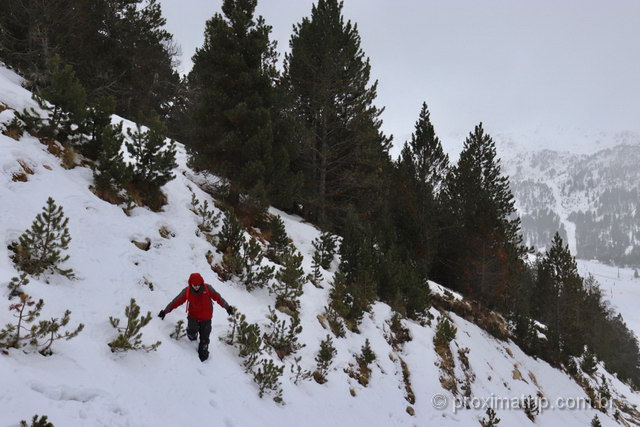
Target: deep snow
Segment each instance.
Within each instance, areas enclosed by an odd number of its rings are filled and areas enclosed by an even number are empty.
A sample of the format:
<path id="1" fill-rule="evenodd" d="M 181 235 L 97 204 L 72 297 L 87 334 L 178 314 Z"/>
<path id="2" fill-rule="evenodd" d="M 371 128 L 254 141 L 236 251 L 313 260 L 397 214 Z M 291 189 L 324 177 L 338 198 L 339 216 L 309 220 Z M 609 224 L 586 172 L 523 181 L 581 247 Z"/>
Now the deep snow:
<path id="1" fill-rule="evenodd" d="M 131 215 L 91 194 L 92 174 L 88 167 L 65 170 L 37 139 L 26 134 L 19 142 L 0 134 L 0 259 L 0 327 L 11 321 L 5 283 L 18 274 L 8 255 L 7 245 L 27 229 L 50 195 L 65 209 L 72 238 L 67 265 L 75 270 L 77 280 L 68 280 L 56 275 L 48 276 L 50 283 L 32 278 L 25 291 L 46 303 L 42 318 L 59 317 L 68 307 L 72 312 L 71 326 L 83 322 L 87 327 L 75 340 L 54 343 L 52 356 L 44 357 L 35 352 L 12 351 L 0 357 L 0 426 L 14 426 L 36 414 L 46 414 L 56 426 L 284 426 L 390 426 L 477 425 L 485 410 L 436 410 L 431 399 L 440 393 L 451 401 L 453 396 L 440 386 L 438 360 L 433 344 L 434 327 L 405 320 L 413 338 L 397 355 L 383 337 L 392 311 L 386 304 L 376 303 L 361 325 L 361 333 L 333 339 L 338 352 L 325 385 L 309 381 L 294 385 L 289 376 L 293 357 L 285 359 L 286 370 L 282 380 L 284 405 L 277 405 L 268 395 L 260 399 L 251 377 L 245 373 L 236 349 L 217 339 L 226 335 L 230 323 L 221 307 L 215 307 L 210 359 L 203 364 L 198 360 L 194 343 L 168 338 L 177 320 L 185 318 L 184 305 L 161 320 L 156 317 L 144 330 L 143 342 L 163 341 L 157 352 L 113 354 L 106 344 L 116 335 L 108 316 L 124 318 L 124 307 L 133 296 L 143 310 L 155 315 L 184 287 L 189 273 L 197 272 L 252 322 L 267 323 L 268 306 L 275 304 L 267 289 L 248 292 L 236 281 L 221 282 L 205 260 L 205 253 L 214 248 L 202 237 L 196 235 L 197 217 L 189 210 L 192 190 L 201 201 L 214 201 L 195 184 L 205 179 L 188 170 L 184 148 L 179 144 L 177 177 L 163 188 L 169 201 L 161 213 L 135 207 Z M 477 326 L 451 313 L 458 332 L 451 348 L 456 360 L 456 378 L 464 378 L 456 350 L 468 346 L 470 367 L 476 377 L 470 388 L 474 397 L 520 397 L 540 393 L 552 401 L 558 397 L 585 397 L 583 390 L 564 373 L 528 356 L 511 342 L 499 342 Z M 327 303 L 332 271 L 324 271 L 323 290 L 306 283 L 301 301 L 301 318 L 304 329 L 299 340 L 307 345 L 298 352 L 304 368 L 312 370 L 320 341 L 328 334 L 317 319 Z M 538 426 L 585 426 L 597 413 L 603 425 L 616 425 L 611 416 L 591 410 L 548 410 L 536 417 Z M 320 232 L 299 218 L 271 209 L 283 218 L 289 235 L 304 257 L 305 272 L 310 271 L 313 240 Z M 343 372 L 368 337 L 377 358 L 369 386 L 364 388 Z M 0 66 L 0 103 L 16 109 L 33 105 L 18 76 Z M 408 365 L 416 398 L 414 417 L 408 414 L 399 355 Z M 503 426 L 531 424 L 521 409 L 496 410 Z M 605 372 L 614 389 L 634 405 L 640 403 L 640 396 Z M 12 174 L 21 170 L 20 160 L 35 172 L 24 182 L 12 182 Z M 626 316 L 632 316 L 631 299 L 612 298 Z M 149 251 L 139 250 L 131 241 L 149 239 L 152 245 Z M 163 239 L 158 232 L 164 226 L 176 236 Z M 8 110 L 0 114 L 0 122 L 7 122 L 13 114 Z M 640 321 L 631 317 L 630 325 L 639 331 Z M 153 292 L 144 282 L 153 282 Z M 432 283 L 435 292 L 444 291 Z"/>

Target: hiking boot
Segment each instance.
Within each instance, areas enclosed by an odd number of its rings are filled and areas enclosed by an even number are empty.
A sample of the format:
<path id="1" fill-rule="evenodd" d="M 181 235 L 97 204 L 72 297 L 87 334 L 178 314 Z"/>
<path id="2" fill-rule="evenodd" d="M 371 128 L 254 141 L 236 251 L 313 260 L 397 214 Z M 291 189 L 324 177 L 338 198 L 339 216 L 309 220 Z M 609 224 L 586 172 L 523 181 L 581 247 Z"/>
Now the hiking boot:
<path id="1" fill-rule="evenodd" d="M 208 359 L 209 355 L 208 346 L 209 345 L 205 343 L 201 343 L 199 344 L 198 353 L 199 357 L 202 362 L 203 362 Z"/>
<path id="2" fill-rule="evenodd" d="M 198 334 L 197 332 L 191 334 L 188 332 L 187 331 L 187 336 L 190 341 L 194 341 L 197 340 Z"/>

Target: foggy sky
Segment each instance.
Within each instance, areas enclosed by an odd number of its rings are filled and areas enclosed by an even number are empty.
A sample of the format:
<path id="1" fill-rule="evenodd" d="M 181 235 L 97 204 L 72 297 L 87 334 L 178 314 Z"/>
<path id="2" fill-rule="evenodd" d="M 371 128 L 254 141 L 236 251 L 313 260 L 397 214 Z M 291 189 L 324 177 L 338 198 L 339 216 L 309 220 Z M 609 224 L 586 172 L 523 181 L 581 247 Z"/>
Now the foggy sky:
<path id="1" fill-rule="evenodd" d="M 394 136 L 396 146 L 401 145 L 412 131 L 422 102 L 427 102 L 436 131 L 445 142 L 461 141 L 480 120 L 490 132 L 528 132 L 560 128 L 599 131 L 640 130 L 640 1 L 634 0 L 438 0 L 345 0 L 344 16 L 358 24 L 364 50 L 372 65 L 372 79 L 379 79 L 377 106 L 385 106 L 383 131 Z M 168 27 L 183 50 L 181 72 L 187 72 L 191 66 L 191 57 L 202 42 L 205 21 L 220 10 L 221 0 L 161 0 Z M 259 0 L 258 11 L 273 28 L 272 39 L 277 40 L 280 53 L 287 50 L 293 24 L 310 15 L 312 0 Z"/>

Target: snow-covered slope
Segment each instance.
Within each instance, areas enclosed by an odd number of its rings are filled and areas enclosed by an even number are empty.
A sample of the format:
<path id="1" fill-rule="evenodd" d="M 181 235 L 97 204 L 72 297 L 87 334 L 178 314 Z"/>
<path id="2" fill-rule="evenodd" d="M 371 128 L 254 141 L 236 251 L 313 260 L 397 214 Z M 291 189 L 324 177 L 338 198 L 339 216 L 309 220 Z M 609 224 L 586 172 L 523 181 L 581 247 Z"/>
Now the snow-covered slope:
<path id="1" fill-rule="evenodd" d="M 517 207 L 523 222 L 523 233 L 527 243 L 541 249 L 549 245 L 553 234 L 559 230 L 568 243 L 572 251 L 578 258 L 599 261 L 615 265 L 640 267 L 640 167 L 640 134 L 627 133 L 586 135 L 581 141 L 585 144 L 579 151 L 570 144 L 552 149 L 542 149 L 545 143 L 531 144 L 527 150 L 512 140 L 502 140 L 499 145 L 499 154 L 504 160 L 504 171 L 509 176 Z M 563 141 L 560 137 L 555 141 Z"/>
<path id="2" fill-rule="evenodd" d="M 134 297 L 144 312 L 158 313 L 184 286 L 189 273 L 200 271 L 214 288 L 251 321 L 265 326 L 269 306 L 274 306 L 274 297 L 265 290 L 248 291 L 236 281 L 221 282 L 204 256 L 215 249 L 197 233 L 197 218 L 189 208 L 192 192 L 201 200 L 214 201 L 195 184 L 205 179 L 187 168 L 184 148 L 179 145 L 177 177 L 163 188 L 169 202 L 160 213 L 136 207 L 128 217 L 121 208 L 101 200 L 89 190 L 93 177 L 89 167 L 62 168 L 59 160 L 37 139 L 26 134 L 18 141 L 0 134 L 0 277 L 0 326 L 12 321 L 5 284 L 18 273 L 12 263 L 7 245 L 27 229 L 50 195 L 64 208 L 72 238 L 67 265 L 77 273 L 74 281 L 53 274 L 48 281 L 32 279 L 24 291 L 45 302 L 42 318 L 60 317 L 66 308 L 72 310 L 71 325 L 82 322 L 87 326 L 75 340 L 55 342 L 52 356 L 13 350 L 0 355 L 0 426 L 14 426 L 36 414 L 46 414 L 56 426 L 194 426 L 211 425 L 238 426 L 390 426 L 478 425 L 486 409 L 454 409 L 454 395 L 441 386 L 442 362 L 434 347 L 435 323 L 442 313 L 432 307 L 433 322 L 424 325 L 403 319 L 413 339 L 396 349 L 387 342 L 391 309 L 378 302 L 364 319 L 359 334 L 348 332 L 345 338 L 333 338 L 338 353 L 325 385 L 307 380 L 295 386 L 290 373 L 293 357 L 275 363 L 287 365 L 282 380 L 284 405 L 277 404 L 267 396 L 261 399 L 251 376 L 245 373 L 236 349 L 217 338 L 226 336 L 230 323 L 219 306 L 214 313 L 210 360 L 200 363 L 193 342 L 168 338 L 177 320 L 186 318 L 182 307 L 174 311 L 163 321 L 155 317 L 143 331 L 144 342 L 163 341 L 157 352 L 112 354 L 107 344 L 115 335 L 108 316 L 123 318 L 125 305 Z M 581 387 L 565 373 L 526 355 L 512 341 L 499 341 L 474 324 L 452 313 L 446 313 L 458 329 L 450 348 L 453 355 L 455 384 L 468 386 L 476 407 L 494 400 L 542 396 L 555 406 L 557 398 L 571 399 L 587 397 Z M 306 346 L 298 352 L 303 369 L 313 370 L 320 340 L 330 333 L 317 318 L 327 304 L 332 271 L 324 271 L 323 289 L 306 283 L 301 301 L 302 341 Z M 603 425 L 616 425 L 611 409 L 605 414 L 592 409 L 564 410 L 549 408 L 535 418 L 537 426 L 585 426 L 597 414 Z M 270 209 L 283 217 L 287 232 L 304 257 L 303 268 L 310 272 L 312 240 L 320 233 L 300 218 Z M 20 78 L 0 67 L 0 103 L 9 107 L 0 117 L 5 124 L 12 116 L 10 109 L 30 105 L 29 94 L 19 87 Z M 364 343 L 367 338 L 377 356 L 369 385 L 364 387 L 344 373 Z M 619 400 L 631 407 L 640 403 L 640 396 L 599 367 L 599 371 Z M 504 426 L 517 426 L 531 423 L 522 409 L 495 409 Z M 144 252 L 131 242 L 150 240 L 150 249 Z M 432 283 L 435 293 L 448 299 L 446 290 Z M 25 173 L 28 181 L 13 180 L 16 173 Z M 407 384 L 411 385 L 416 400 L 407 397 Z M 588 380 L 596 387 L 602 380 L 599 376 Z M 214 253 L 214 263 L 221 260 L 220 254 Z"/>

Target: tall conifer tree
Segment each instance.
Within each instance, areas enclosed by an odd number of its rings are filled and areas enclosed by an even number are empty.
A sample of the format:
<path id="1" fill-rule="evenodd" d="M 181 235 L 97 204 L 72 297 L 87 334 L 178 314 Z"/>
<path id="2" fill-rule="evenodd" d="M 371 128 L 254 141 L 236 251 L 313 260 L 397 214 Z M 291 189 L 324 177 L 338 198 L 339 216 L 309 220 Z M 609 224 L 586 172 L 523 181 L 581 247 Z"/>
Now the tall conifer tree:
<path id="1" fill-rule="evenodd" d="M 342 14 L 343 2 L 336 0 L 319 0 L 312 8 L 311 16 L 295 26 L 290 43 L 291 53 L 285 58 L 285 80 L 288 86 L 294 113 L 298 121 L 299 138 L 301 150 L 300 167 L 305 176 L 304 205 L 307 216 L 320 222 L 340 223 L 344 221 L 346 209 L 352 204 L 359 215 L 370 215 L 375 209 L 375 205 L 378 200 L 376 189 L 384 162 L 388 160 L 388 139 L 381 134 L 379 117 L 382 111 L 373 105 L 376 94 L 377 82 L 369 85 L 370 64 L 361 47 L 357 26 L 349 21 L 345 22 Z"/>

